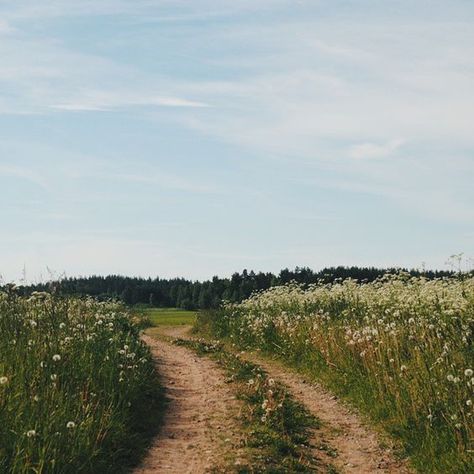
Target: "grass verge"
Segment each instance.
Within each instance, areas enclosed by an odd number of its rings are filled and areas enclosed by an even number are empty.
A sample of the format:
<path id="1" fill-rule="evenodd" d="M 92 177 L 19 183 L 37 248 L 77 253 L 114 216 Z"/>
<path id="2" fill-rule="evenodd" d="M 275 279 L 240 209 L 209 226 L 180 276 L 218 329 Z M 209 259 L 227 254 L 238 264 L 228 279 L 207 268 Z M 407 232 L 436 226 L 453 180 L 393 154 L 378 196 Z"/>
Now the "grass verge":
<path id="1" fill-rule="evenodd" d="M 140 341 L 139 332 L 128 312 L 117 303 L 100 303 L 92 299 L 66 298 L 45 293 L 35 293 L 29 298 L 19 296 L 13 287 L 8 287 L 6 292 L 0 293 L 0 472 L 12 474 L 118 473 L 124 472 L 139 461 L 156 429 L 162 406 L 159 383 L 149 349 Z"/>

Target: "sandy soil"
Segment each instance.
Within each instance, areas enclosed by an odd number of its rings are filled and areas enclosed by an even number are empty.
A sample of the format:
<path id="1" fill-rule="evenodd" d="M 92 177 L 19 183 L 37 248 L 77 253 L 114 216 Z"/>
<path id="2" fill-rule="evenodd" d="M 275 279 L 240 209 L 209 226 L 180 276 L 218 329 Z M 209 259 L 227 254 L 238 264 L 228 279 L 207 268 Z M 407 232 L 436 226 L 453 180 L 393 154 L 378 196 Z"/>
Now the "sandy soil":
<path id="1" fill-rule="evenodd" d="M 270 376 L 286 385 L 295 398 L 303 404 L 318 418 L 322 421 L 322 427 L 316 431 L 313 443 L 326 445 L 335 450 L 337 454 L 332 460 L 332 464 L 343 473 L 365 474 L 378 473 L 402 474 L 412 472 L 408 467 L 406 462 L 396 459 L 388 441 L 381 443 L 381 435 L 366 425 L 361 418 L 320 385 L 313 383 L 307 383 L 303 376 L 292 371 L 280 363 L 250 354 L 248 359 L 262 366 Z"/>
<path id="2" fill-rule="evenodd" d="M 224 376 L 211 360 L 204 358 L 197 358 L 192 351 L 165 341 L 155 339 L 148 336 L 142 336 L 151 348 L 155 358 L 169 404 L 168 403 L 162 429 L 141 466 L 134 471 L 135 474 L 167 473 L 194 474 L 204 473 L 221 464 L 231 446 L 234 455 L 238 455 L 239 436 L 235 426 L 235 420 L 240 407 L 239 403 L 233 396 L 224 381 Z"/>

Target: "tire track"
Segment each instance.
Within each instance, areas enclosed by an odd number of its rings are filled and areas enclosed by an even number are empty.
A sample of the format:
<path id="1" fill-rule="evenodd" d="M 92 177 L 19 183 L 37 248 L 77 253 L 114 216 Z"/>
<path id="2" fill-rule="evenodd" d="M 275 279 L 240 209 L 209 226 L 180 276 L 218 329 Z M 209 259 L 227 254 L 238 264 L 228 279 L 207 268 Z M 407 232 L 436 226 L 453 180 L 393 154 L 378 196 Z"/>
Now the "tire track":
<path id="1" fill-rule="evenodd" d="M 223 472 L 220 467 L 232 462 L 231 455 L 238 455 L 239 449 L 228 450 L 232 446 L 239 446 L 239 438 L 238 431 L 235 427 L 235 419 L 239 410 L 239 404 L 225 384 L 223 375 L 213 362 L 204 358 L 198 358 L 188 349 L 176 346 L 166 341 L 155 339 L 149 336 L 143 336 L 144 341 L 151 347 L 168 401 L 161 431 L 154 441 L 146 457 L 140 466 L 134 470 L 135 474 L 167 473 L 172 474 L 198 474 L 208 472 L 212 469 L 218 472 Z"/>

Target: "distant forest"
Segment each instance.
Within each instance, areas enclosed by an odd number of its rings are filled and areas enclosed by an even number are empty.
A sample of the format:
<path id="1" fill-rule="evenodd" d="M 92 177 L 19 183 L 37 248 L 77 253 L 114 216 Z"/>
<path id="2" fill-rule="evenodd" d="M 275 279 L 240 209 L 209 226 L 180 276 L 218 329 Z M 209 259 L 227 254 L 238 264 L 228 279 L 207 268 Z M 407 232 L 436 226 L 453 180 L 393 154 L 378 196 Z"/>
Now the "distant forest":
<path id="1" fill-rule="evenodd" d="M 264 290 L 273 286 L 285 284 L 294 281 L 306 285 L 318 282 L 330 283 L 337 280 L 350 278 L 365 282 L 371 282 L 387 273 L 397 273 L 402 270 L 414 276 L 424 276 L 430 279 L 454 275 L 452 271 L 423 271 L 392 268 L 388 269 L 353 267 L 344 267 L 340 266 L 315 272 L 309 268 L 297 267 L 293 270 L 285 269 L 278 274 L 246 271 L 235 273 L 229 278 L 212 277 L 212 280 L 202 282 L 187 280 L 183 278 L 166 279 L 136 278 L 117 275 L 65 278 L 60 281 L 24 287 L 20 290 L 26 294 L 35 291 L 47 291 L 55 286 L 63 295 L 93 296 L 103 300 L 112 298 L 121 300 L 128 305 L 144 304 L 156 307 L 174 307 L 186 309 L 206 309 L 218 307 L 223 300 L 239 302 L 247 298 L 256 290 Z"/>

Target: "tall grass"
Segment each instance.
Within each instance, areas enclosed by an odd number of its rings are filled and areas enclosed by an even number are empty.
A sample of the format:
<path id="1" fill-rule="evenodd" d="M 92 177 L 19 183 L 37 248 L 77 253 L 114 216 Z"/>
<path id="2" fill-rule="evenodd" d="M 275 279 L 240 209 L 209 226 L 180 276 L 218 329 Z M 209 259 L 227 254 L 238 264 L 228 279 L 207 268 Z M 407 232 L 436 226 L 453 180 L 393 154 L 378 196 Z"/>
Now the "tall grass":
<path id="1" fill-rule="evenodd" d="M 198 325 L 209 327 L 215 337 L 232 339 L 239 346 L 256 348 L 279 356 L 321 380 L 334 391 L 350 399 L 402 441 L 415 466 L 422 472 L 473 472 L 474 426 L 473 404 L 474 400 L 474 278 L 429 280 L 402 275 L 390 276 L 369 284 L 362 284 L 349 280 L 331 285 L 314 285 L 307 289 L 294 285 L 278 287 L 256 294 L 242 303 L 225 305 L 221 312 L 199 316 Z"/>
<path id="2" fill-rule="evenodd" d="M 59 298 L 45 293 L 36 293 L 28 298 L 18 296 L 13 287 L 0 294 L 0 473 L 61 473 L 118 472 L 136 453 L 141 435 L 135 432 L 140 420 L 136 420 L 137 413 L 143 414 L 143 402 L 151 406 L 156 403 L 157 385 L 149 351 L 139 340 L 138 331 L 122 307 L 114 303 L 100 303 L 90 299 Z"/>

